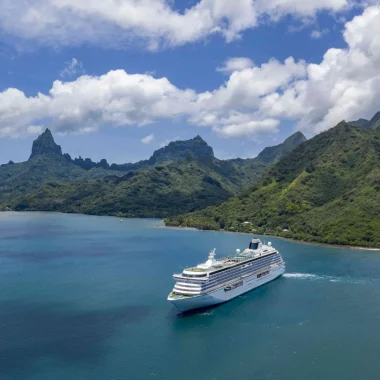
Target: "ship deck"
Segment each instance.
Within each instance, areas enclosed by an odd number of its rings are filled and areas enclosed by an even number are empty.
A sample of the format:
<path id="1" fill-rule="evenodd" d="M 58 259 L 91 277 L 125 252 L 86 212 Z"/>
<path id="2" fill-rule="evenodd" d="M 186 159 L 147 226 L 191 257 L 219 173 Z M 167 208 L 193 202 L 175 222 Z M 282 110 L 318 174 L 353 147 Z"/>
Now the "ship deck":
<path id="1" fill-rule="evenodd" d="M 264 251 L 262 251 L 260 255 L 255 255 L 251 253 L 246 254 L 242 253 L 238 255 L 233 256 L 229 256 L 225 258 L 218 260 L 216 264 L 211 267 L 207 268 L 200 268 L 196 266 L 194 267 L 187 268 L 183 271 L 189 272 L 193 272 L 196 276 L 196 274 L 210 274 L 240 265 L 252 261 L 257 260 L 270 255 L 279 252 L 273 248 L 271 249 L 267 249 Z M 178 278 L 189 279 L 188 277 L 182 276 L 182 272 L 181 274 L 175 274 L 175 277 Z M 196 278 L 196 277 L 191 280 L 205 280 L 208 278 Z"/>

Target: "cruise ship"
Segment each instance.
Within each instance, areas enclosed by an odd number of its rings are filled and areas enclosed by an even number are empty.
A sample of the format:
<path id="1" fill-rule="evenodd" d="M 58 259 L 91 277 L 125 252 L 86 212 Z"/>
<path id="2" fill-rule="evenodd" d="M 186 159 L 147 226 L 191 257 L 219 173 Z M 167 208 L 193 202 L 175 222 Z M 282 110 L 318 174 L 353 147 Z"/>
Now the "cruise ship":
<path id="1" fill-rule="evenodd" d="M 250 242 L 249 247 L 243 251 L 237 250 L 235 255 L 218 260 L 215 257 L 215 249 L 210 252 L 207 261 L 194 267 L 185 269 L 182 273 L 172 276 L 176 282 L 173 291 L 169 294 L 168 299 L 174 305 L 182 312 L 210 306 L 225 302 L 277 278 L 281 276 L 285 271 L 285 263 L 280 254 L 275 248 L 273 248 L 271 243 L 263 244 L 260 240 L 255 238 Z"/>

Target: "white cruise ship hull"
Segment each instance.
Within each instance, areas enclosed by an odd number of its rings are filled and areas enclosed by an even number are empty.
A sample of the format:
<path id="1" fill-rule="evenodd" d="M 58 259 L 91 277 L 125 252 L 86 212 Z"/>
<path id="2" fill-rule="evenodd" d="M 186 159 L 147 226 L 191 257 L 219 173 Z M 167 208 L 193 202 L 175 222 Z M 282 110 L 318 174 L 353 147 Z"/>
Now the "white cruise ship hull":
<path id="1" fill-rule="evenodd" d="M 226 302 L 243 294 L 269 282 L 281 276 L 285 271 L 285 265 L 283 264 L 269 270 L 267 275 L 259 278 L 256 274 L 243 278 L 239 278 L 215 290 L 208 293 L 190 297 L 177 298 L 169 295 L 168 300 L 178 308 L 182 312 L 188 311 L 215 305 Z M 230 286 L 230 284 L 234 285 L 239 284 L 236 288 Z M 233 289 L 229 289 L 229 285 L 231 288 Z"/>

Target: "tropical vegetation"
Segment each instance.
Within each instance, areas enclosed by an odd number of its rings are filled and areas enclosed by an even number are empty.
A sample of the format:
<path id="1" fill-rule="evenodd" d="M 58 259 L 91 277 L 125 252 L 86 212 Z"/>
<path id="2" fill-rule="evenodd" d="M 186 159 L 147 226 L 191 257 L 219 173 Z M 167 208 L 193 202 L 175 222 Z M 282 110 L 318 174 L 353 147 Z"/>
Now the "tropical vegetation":
<path id="1" fill-rule="evenodd" d="M 259 178 L 268 167 L 299 144 L 305 141 L 305 137 L 299 132 L 289 137 L 283 144 L 265 149 L 254 159 L 219 160 L 214 156 L 213 149 L 199 136 L 187 141 L 176 141 L 154 152 L 151 158 L 134 164 L 110 165 L 104 160 L 96 163 L 89 159 L 73 159 L 67 154 L 62 154 L 62 148 L 55 143 L 51 133 L 48 129 L 34 142 L 30 159 L 26 162 L 17 164 L 8 164 L 0 168 L 0 203 L 3 208 L 7 207 L 21 211 L 54 211 L 103 215 L 116 215 L 130 217 L 165 217 L 198 210 L 225 201 Z"/>
<path id="2" fill-rule="evenodd" d="M 380 129 L 356 126 L 342 122 L 338 126 L 316 136 L 312 139 L 298 146 L 268 170 L 258 182 L 224 203 L 198 211 L 165 219 L 167 226 L 185 226 L 203 229 L 229 230 L 233 231 L 262 233 L 315 242 L 373 247 L 380 247 Z"/>

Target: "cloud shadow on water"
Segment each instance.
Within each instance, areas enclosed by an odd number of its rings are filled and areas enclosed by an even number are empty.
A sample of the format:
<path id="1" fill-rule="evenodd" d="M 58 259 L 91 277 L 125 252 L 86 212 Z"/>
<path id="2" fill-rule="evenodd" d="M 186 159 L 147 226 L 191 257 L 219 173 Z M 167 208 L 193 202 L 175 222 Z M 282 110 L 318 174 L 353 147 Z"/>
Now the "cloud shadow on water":
<path id="1" fill-rule="evenodd" d="M 107 352 L 107 340 L 117 333 L 122 326 L 141 322 L 151 314 L 150 306 L 134 305 L 105 310 L 82 312 L 76 312 L 67 304 L 54 303 L 38 304 L 26 303 L 18 301 L 0 303 L 0 378 L 8 378 L 12 375 L 24 373 L 29 374 L 35 372 L 35 364 L 44 357 L 75 365 L 95 365 L 103 360 Z"/>

